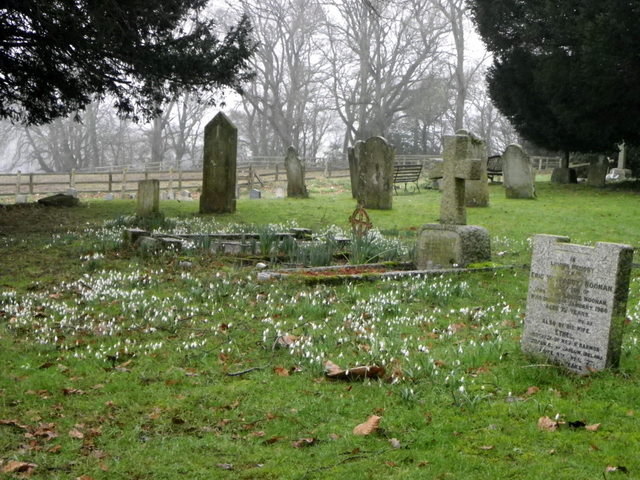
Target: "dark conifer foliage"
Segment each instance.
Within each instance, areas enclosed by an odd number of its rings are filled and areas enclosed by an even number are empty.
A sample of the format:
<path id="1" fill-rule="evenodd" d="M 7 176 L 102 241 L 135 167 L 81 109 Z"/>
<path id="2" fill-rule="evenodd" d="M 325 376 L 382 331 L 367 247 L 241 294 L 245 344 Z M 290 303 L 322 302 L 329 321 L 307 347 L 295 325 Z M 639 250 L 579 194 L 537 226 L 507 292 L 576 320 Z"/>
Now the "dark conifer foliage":
<path id="1" fill-rule="evenodd" d="M 255 48 L 250 38 L 251 27 L 247 18 L 241 18 L 236 26 L 218 37 L 214 20 L 203 15 L 206 0 L 0 0 L 0 117 L 28 124 L 41 124 L 83 108 L 95 96 L 113 95 L 120 114 L 133 118 L 153 116 L 165 100 L 182 91 L 205 92 L 225 87 L 240 89 L 242 82 L 250 76 L 247 61 Z"/>
<path id="2" fill-rule="evenodd" d="M 637 22 L 640 17 L 640 1 L 598 0 L 529 1 L 525 0 L 472 0 L 471 5 L 474 20 L 485 43 L 494 56 L 494 63 L 487 76 L 491 97 L 502 113 L 509 118 L 521 135 L 548 149 L 581 152 L 613 150 L 622 141 L 632 144 L 640 144 L 640 29 Z"/>

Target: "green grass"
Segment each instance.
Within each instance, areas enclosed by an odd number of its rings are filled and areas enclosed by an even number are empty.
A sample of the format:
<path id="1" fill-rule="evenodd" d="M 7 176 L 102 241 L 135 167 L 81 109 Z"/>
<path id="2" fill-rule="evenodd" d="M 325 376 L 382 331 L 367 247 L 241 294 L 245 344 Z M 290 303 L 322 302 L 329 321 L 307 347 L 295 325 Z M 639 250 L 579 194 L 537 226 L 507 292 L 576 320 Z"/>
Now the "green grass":
<path id="1" fill-rule="evenodd" d="M 640 379 L 640 279 L 634 269 L 620 369 L 580 377 L 524 357 L 519 348 L 528 280 L 526 268 L 448 277 L 314 286 L 294 281 L 258 284 L 253 267 L 192 250 L 146 255 L 120 244 L 123 222 L 117 218 L 135 213 L 134 201 L 89 201 L 76 209 L 0 209 L 0 433 L 0 473 L 12 460 L 36 464 L 30 478 L 224 479 L 427 478 L 607 479 L 640 477 L 640 461 L 637 456 Z M 504 264 L 529 263 L 529 237 L 536 233 L 562 234 L 581 244 L 605 240 L 640 245 L 639 208 L 635 191 L 538 184 L 538 200 L 505 200 L 500 186 L 491 186 L 491 208 L 468 210 L 469 223 L 485 226 L 491 233 L 495 263 Z M 212 217 L 199 217 L 195 203 L 162 202 L 161 209 L 174 225 L 199 229 L 292 223 L 319 231 L 334 225 L 348 231 L 348 218 L 355 206 L 342 181 L 312 184 L 310 200 L 239 200 L 237 214 Z M 420 225 L 438 220 L 438 192 L 394 196 L 394 210 L 369 212 L 375 228 L 410 245 Z M 325 359 L 346 367 L 370 364 L 384 365 L 393 380 L 350 382 L 328 381 L 322 373 Z M 539 430 L 536 422 L 543 416 L 600 425 L 594 433 L 564 424 L 555 432 Z M 382 417 L 378 433 L 355 437 L 351 430 L 374 413 Z M 298 338 L 289 348 L 278 348 L 277 338 L 288 335 Z M 19 478 L 20 472 L 0 474 L 0 478 Z M 180 266 L 181 259 L 193 262 L 191 269 Z M 299 439 L 312 439 L 311 445 L 300 447 Z"/>

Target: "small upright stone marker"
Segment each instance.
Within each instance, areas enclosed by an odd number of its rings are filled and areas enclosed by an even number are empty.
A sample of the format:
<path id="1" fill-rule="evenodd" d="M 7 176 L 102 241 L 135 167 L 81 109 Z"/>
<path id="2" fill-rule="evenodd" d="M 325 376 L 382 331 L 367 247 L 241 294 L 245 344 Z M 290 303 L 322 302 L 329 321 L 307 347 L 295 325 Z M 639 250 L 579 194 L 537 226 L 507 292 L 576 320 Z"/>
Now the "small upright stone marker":
<path id="1" fill-rule="evenodd" d="M 371 137 L 361 144 L 356 146 L 356 151 L 358 170 L 357 199 L 359 204 L 368 209 L 378 209 L 383 210 L 392 208 L 393 186 L 393 168 L 395 155 L 392 147 L 383 137 Z"/>
<path id="2" fill-rule="evenodd" d="M 308 192 L 306 187 L 304 178 L 305 174 L 305 168 L 298 156 L 296 149 L 292 146 L 289 146 L 285 158 L 285 164 L 287 179 L 287 196 L 295 198 L 308 198 Z"/>
<path id="3" fill-rule="evenodd" d="M 595 187 L 604 187 L 606 184 L 606 177 L 608 172 L 609 166 L 608 161 L 604 155 L 598 155 L 597 158 L 591 160 L 588 168 L 587 185 Z"/>
<path id="4" fill-rule="evenodd" d="M 418 269 L 440 267 L 449 268 L 453 266 L 464 267 L 471 263 L 489 261 L 491 257 L 490 240 L 488 231 L 480 226 L 466 225 L 465 180 L 476 180 L 481 177 L 482 161 L 484 149 L 477 146 L 483 142 L 464 132 L 459 132 L 454 136 L 445 136 L 442 169 L 433 169 L 430 178 L 442 178 L 442 193 L 440 215 L 440 224 L 425 224 L 418 236 L 415 262 Z"/>
<path id="5" fill-rule="evenodd" d="M 138 182 L 137 206 L 136 213 L 138 217 L 147 217 L 159 214 L 160 181 L 156 179 L 149 180 L 143 180 Z"/>
<path id="6" fill-rule="evenodd" d="M 514 144 L 510 144 L 507 148 L 502 156 L 503 180 L 506 198 L 515 199 L 531 199 L 535 198 L 535 173 L 532 167 L 529 156 L 520 145 Z"/>
<path id="7" fill-rule="evenodd" d="M 534 238 L 532 261 L 524 330 L 521 345 L 524 352 L 543 357 L 576 373 L 583 374 L 619 365 L 622 336 L 633 254 L 633 248 L 627 245 L 610 243 L 598 243 L 593 247 L 570 244 L 567 237 L 537 234 Z"/>
<path id="8" fill-rule="evenodd" d="M 236 209 L 235 191 L 236 187 L 237 139 L 237 129 L 227 117 L 221 111 L 206 125 L 204 133 L 203 180 L 202 193 L 200 197 L 200 213 L 233 213 Z"/>

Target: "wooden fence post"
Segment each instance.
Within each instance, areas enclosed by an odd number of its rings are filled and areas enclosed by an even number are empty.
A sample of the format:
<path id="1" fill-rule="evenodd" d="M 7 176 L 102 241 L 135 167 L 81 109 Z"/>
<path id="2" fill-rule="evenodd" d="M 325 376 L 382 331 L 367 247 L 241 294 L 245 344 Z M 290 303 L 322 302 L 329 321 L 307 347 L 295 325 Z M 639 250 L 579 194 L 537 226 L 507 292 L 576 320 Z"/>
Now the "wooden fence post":
<path id="1" fill-rule="evenodd" d="M 108 192 L 112 192 L 113 179 L 113 175 L 112 172 L 109 172 L 108 177 Z"/>
<path id="2" fill-rule="evenodd" d="M 21 184 L 21 172 L 22 171 L 18 170 L 16 176 L 16 198 L 19 194 L 20 196 Z"/>
<path id="3" fill-rule="evenodd" d="M 75 176 L 76 172 L 75 168 L 71 170 L 69 176 L 69 188 L 71 189 L 75 189 Z"/>
<path id="4" fill-rule="evenodd" d="M 34 186 L 33 177 L 34 177 L 33 173 L 30 173 L 29 176 L 29 194 L 31 194 L 31 196 L 34 192 Z"/>
<path id="5" fill-rule="evenodd" d="M 279 165 L 277 162 L 275 165 L 275 180 L 277 183 L 279 176 Z"/>
<path id="6" fill-rule="evenodd" d="M 182 190 L 183 186 L 182 185 L 182 168 L 180 165 L 178 173 L 178 189 L 181 190 Z"/>
<path id="7" fill-rule="evenodd" d="M 169 173 L 168 192 L 168 197 L 169 199 L 173 199 L 174 198 L 173 193 L 173 168 L 169 168 Z"/>
<path id="8" fill-rule="evenodd" d="M 122 178 L 121 193 L 121 197 L 123 200 L 126 196 L 126 178 L 127 168 L 125 167 L 122 172 Z"/>
<path id="9" fill-rule="evenodd" d="M 249 168 L 248 185 L 249 191 L 253 189 L 253 182 L 254 174 L 253 165 L 251 164 L 250 163 Z"/>

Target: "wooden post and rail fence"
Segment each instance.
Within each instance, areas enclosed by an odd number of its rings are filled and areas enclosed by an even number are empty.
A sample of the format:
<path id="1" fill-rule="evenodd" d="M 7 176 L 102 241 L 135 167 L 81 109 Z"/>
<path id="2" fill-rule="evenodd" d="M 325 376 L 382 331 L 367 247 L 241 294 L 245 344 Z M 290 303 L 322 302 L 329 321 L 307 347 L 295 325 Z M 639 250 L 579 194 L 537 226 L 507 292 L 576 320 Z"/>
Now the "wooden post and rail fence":
<path id="1" fill-rule="evenodd" d="M 188 169 L 174 168 L 162 165 L 147 165 L 143 169 L 128 167 L 114 167 L 95 169 L 91 172 L 76 170 L 63 173 L 0 173 L 0 197 L 17 195 L 46 195 L 63 192 L 71 189 L 80 194 L 111 194 L 125 199 L 129 193 L 137 192 L 138 181 L 152 178 L 160 180 L 160 190 L 171 192 L 186 190 L 196 190 L 202 187 L 202 169 Z M 258 161 L 240 164 L 237 171 L 238 189 L 245 188 L 250 189 L 263 187 L 267 184 L 286 180 L 286 172 L 282 159 L 274 157 L 259 157 Z M 306 165 L 307 181 L 321 176 L 327 178 L 342 178 L 349 177 L 348 167 L 344 162 L 336 164 L 329 162 L 319 162 Z M 423 163 L 423 172 L 429 171 L 429 165 L 441 157 L 437 155 L 397 155 L 395 163 L 406 164 Z M 539 170 L 547 170 L 559 166 L 559 157 L 532 157 L 532 165 Z"/>

